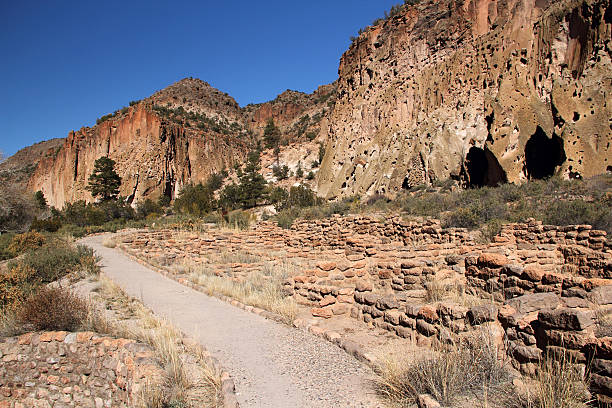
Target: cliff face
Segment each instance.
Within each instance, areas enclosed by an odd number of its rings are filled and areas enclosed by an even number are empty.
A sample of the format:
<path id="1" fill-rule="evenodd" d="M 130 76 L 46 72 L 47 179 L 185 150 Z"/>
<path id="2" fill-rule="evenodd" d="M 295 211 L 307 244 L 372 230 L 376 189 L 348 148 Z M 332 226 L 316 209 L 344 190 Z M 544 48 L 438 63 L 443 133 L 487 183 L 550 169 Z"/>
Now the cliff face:
<path id="1" fill-rule="evenodd" d="M 60 208 L 66 203 L 82 199 L 92 201 L 92 196 L 85 190 L 96 159 L 106 155 L 116 161 L 116 170 L 122 178 L 120 194 L 133 203 L 148 198 L 156 199 L 163 195 L 174 198 L 185 184 L 206 181 L 210 175 L 225 168 L 230 169 L 237 163 L 243 163 L 247 153 L 261 136 L 269 118 L 273 118 L 281 130 L 286 141 L 306 140 L 308 134 L 319 137 L 321 121 L 329 110 L 328 104 L 334 93 L 335 85 L 322 86 L 311 95 L 288 90 L 272 102 L 240 108 L 234 99 L 198 79 L 186 78 L 149 97 L 100 120 L 96 126 L 70 133 L 61 145 L 32 165 L 35 169 L 27 182 L 29 191 L 42 190 L 50 205 Z M 317 145 L 304 144 L 305 148 L 296 150 L 294 145 L 283 149 L 298 152 L 290 156 L 305 166 L 316 156 Z"/>
<path id="2" fill-rule="evenodd" d="M 502 0 L 429 1 L 403 8 L 402 13 L 362 33 L 342 57 L 339 70 L 338 97 L 327 127 L 327 150 L 318 179 L 319 194 L 329 197 L 356 194 L 390 193 L 409 187 L 451 177 L 460 179 L 467 185 L 493 185 L 504 181 L 514 182 L 560 174 L 564 177 L 586 177 L 612 170 L 612 107 L 609 102 L 612 88 L 611 39 L 612 12 L 609 0 L 592 1 Z"/>
<path id="3" fill-rule="evenodd" d="M 122 178 L 120 194 L 135 202 L 147 198 L 155 199 L 162 195 L 174 198 L 182 186 L 190 182 L 205 181 L 209 175 L 244 159 L 248 150 L 246 144 L 239 131 L 230 135 L 224 126 L 232 121 L 232 114 L 227 115 L 225 109 L 216 109 L 215 120 L 211 119 L 212 106 L 194 104 L 190 107 L 196 112 L 207 112 L 210 116 L 191 119 L 184 113 L 177 114 L 158 110 L 157 100 L 145 100 L 117 115 L 91 128 L 84 128 L 76 132 L 71 131 L 57 155 L 41 159 L 28 185 L 31 190 L 42 190 L 50 205 L 61 208 L 65 203 L 81 199 L 92 200 L 91 195 L 85 190 L 96 159 L 105 155 L 116 161 L 116 170 Z"/>

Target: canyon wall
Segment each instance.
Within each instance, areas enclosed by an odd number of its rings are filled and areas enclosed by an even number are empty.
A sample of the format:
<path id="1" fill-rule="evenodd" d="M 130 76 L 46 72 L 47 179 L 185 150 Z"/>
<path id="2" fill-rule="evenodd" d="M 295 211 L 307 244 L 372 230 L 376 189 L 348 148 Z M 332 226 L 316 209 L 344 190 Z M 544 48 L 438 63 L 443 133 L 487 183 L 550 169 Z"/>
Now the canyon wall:
<path id="1" fill-rule="evenodd" d="M 315 156 L 318 148 L 313 138 L 318 138 L 323 120 L 330 108 L 335 90 L 335 84 L 323 86 L 310 95 L 294 91 L 286 91 L 273 101 L 241 108 L 233 98 L 198 79 L 185 78 L 145 99 L 99 119 L 97 125 L 70 132 L 59 146 L 55 145 L 31 166 L 34 170 L 26 178 L 28 191 L 42 190 L 50 205 L 60 208 L 66 203 L 82 199 L 89 201 L 93 199 L 86 189 L 96 159 L 106 155 L 116 161 L 116 171 L 123 178 L 119 194 L 134 203 L 149 198 L 156 199 L 163 195 L 174 199 L 185 184 L 206 181 L 211 174 L 244 162 L 248 151 L 254 148 L 268 120 L 273 119 L 281 131 L 285 142 L 294 144 L 282 148 L 281 157 L 290 157 L 282 163 L 294 166 L 301 160 L 303 165 Z"/>
<path id="2" fill-rule="evenodd" d="M 451 177 L 462 180 L 466 185 L 493 185 L 503 182 L 517 182 L 559 174 L 566 178 L 588 177 L 612 170 L 612 107 L 609 102 L 612 87 L 611 38 L 612 9 L 609 1 L 563 1 L 554 3 L 546 0 L 467 0 L 463 2 L 445 1 L 423 1 L 416 5 L 404 7 L 401 13 L 363 32 L 342 57 L 339 68 L 338 97 L 327 128 L 327 148 L 318 180 L 319 193 L 329 198 L 358 194 L 388 193 Z"/>
<path id="3" fill-rule="evenodd" d="M 140 103 L 118 118 L 109 119 L 92 128 L 86 128 L 70 133 L 56 155 L 42 159 L 29 181 L 29 189 L 42 190 L 50 205 L 60 208 L 66 203 L 81 199 L 92 200 L 90 193 L 85 190 L 96 159 L 106 155 L 116 161 L 116 170 L 122 178 L 120 195 L 136 202 L 143 198 L 157 198 L 164 195 L 174 198 L 182 186 L 190 182 L 205 181 L 210 174 L 244 160 L 247 152 L 245 142 L 237 137 L 180 125 L 162 117 L 153 110 L 149 104 Z"/>

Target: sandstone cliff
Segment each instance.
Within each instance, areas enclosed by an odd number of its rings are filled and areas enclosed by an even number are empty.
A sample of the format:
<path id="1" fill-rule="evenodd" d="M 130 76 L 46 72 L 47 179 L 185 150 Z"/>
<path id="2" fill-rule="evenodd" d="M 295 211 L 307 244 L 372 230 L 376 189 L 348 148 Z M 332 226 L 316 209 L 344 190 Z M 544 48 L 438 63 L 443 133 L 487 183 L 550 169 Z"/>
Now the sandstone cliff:
<path id="1" fill-rule="evenodd" d="M 515 182 L 558 174 L 564 177 L 586 177 L 612 170 L 612 108 L 609 95 L 612 89 L 611 36 L 612 10 L 609 0 L 562 1 L 534 0 L 448 0 L 436 1 L 428 0 L 413 6 L 405 6 L 400 14 L 366 30 L 353 43 L 340 61 L 337 100 L 327 127 L 327 150 L 318 179 L 319 193 L 328 197 L 356 194 L 392 193 L 402 188 L 454 177 L 469 185 L 492 185 L 502 182 Z"/>

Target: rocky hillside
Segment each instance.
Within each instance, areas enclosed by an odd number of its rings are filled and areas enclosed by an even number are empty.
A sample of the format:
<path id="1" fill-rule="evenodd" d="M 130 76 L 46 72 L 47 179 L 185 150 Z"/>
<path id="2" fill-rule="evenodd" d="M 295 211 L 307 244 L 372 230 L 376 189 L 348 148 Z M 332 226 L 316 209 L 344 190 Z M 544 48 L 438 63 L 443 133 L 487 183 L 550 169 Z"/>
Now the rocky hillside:
<path id="1" fill-rule="evenodd" d="M 134 201 L 146 198 L 157 198 L 162 195 L 174 197 L 186 182 L 204 180 L 212 173 L 231 166 L 236 162 L 242 162 L 248 150 L 246 135 L 240 124 L 240 111 L 235 101 L 199 80 L 184 79 L 147 99 L 102 118 L 96 126 L 71 131 L 55 157 L 42 158 L 29 182 L 29 189 L 42 190 L 51 205 L 62 207 L 64 203 L 82 199 L 90 200 L 91 196 L 85 189 L 95 161 L 99 157 L 107 155 L 117 162 L 117 170 L 123 180 L 120 194 Z"/>
<path id="2" fill-rule="evenodd" d="M 65 139 L 61 138 L 58 138 L 38 143 L 20 150 L 12 156 L 0 163 L 0 182 L 10 182 L 24 188 L 40 160 L 47 157 L 53 157 L 58 151 L 63 144 Z"/>
<path id="3" fill-rule="evenodd" d="M 116 169 L 122 178 L 121 194 L 133 203 L 148 198 L 156 199 L 162 195 L 174 198 L 185 183 L 205 181 L 213 173 L 243 162 L 247 152 L 255 146 L 268 120 L 273 119 L 283 133 L 283 141 L 294 143 L 307 140 L 319 137 L 321 120 L 329 112 L 335 85 L 322 86 L 311 95 L 288 90 L 272 102 L 240 108 L 233 98 L 198 79 L 186 78 L 141 101 L 130 102 L 130 106 L 100 118 L 95 126 L 70 132 L 66 139 L 57 139 L 62 144 L 55 143 L 53 153 L 40 154 L 31 162 L 30 171 L 25 179 L 30 191 L 42 190 L 50 205 L 61 207 L 66 203 L 80 199 L 91 200 L 91 196 L 85 189 L 96 159 L 107 155 L 117 162 Z M 306 152 L 287 156 L 299 158 L 316 155 L 316 148 L 309 147 Z M 18 161 L 16 156 L 6 162 Z"/>
<path id="4" fill-rule="evenodd" d="M 612 87 L 611 39 L 612 7 L 609 0 L 561 1 L 424 0 L 413 6 L 404 6 L 398 14 L 363 31 L 342 57 L 339 70 L 338 97 L 327 128 L 328 145 L 318 181 L 319 193 L 328 197 L 356 194 L 390 193 L 409 187 L 451 177 L 462 180 L 466 185 L 492 185 L 502 182 L 517 182 L 559 174 L 565 177 L 586 177 L 612 170 L 612 107 L 609 100 Z"/>

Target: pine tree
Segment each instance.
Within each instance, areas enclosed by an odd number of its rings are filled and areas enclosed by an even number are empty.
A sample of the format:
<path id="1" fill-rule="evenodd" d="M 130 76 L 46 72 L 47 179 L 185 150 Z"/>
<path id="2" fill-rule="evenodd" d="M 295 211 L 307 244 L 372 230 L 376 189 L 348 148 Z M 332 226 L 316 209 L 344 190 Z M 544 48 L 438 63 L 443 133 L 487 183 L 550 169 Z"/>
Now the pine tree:
<path id="1" fill-rule="evenodd" d="M 266 184 L 267 184 L 264 178 L 259 172 L 259 161 L 260 159 L 258 150 L 249 153 L 248 160 L 243 173 L 240 179 L 240 194 L 241 203 L 243 208 L 252 208 L 256 206 L 259 201 L 265 199 L 267 194 Z"/>
<path id="2" fill-rule="evenodd" d="M 264 130 L 264 135 L 263 135 L 266 148 L 273 148 L 278 147 L 279 143 L 280 143 L 281 133 L 279 129 L 275 124 L 273 118 L 270 118 L 267 123 L 266 127 Z"/>
<path id="3" fill-rule="evenodd" d="M 91 193 L 94 198 L 98 198 L 103 201 L 117 200 L 119 193 L 119 188 L 121 184 L 121 178 L 114 169 L 115 161 L 105 156 L 95 160 L 94 169 L 89 178 L 89 182 L 86 188 Z"/>

